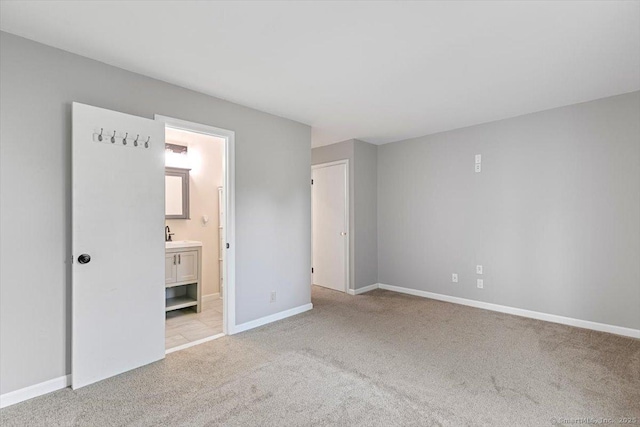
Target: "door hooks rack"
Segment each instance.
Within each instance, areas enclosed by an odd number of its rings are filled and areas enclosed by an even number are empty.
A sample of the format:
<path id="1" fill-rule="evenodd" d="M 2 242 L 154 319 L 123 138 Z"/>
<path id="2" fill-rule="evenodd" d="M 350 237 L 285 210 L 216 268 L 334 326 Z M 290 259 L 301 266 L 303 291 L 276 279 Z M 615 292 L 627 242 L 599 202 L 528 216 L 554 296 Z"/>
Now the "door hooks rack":
<path id="1" fill-rule="evenodd" d="M 96 131 L 93 134 L 93 142 L 99 142 L 108 143 L 125 147 L 131 147 L 135 148 L 139 147 L 144 148 L 149 148 L 150 144 L 151 136 L 147 137 L 146 141 L 140 140 L 140 134 L 136 133 L 136 137 L 132 144 L 128 143 L 132 140 L 128 138 L 129 132 L 119 132 L 116 130 L 106 132 L 104 128 L 100 128 L 100 132 Z"/>

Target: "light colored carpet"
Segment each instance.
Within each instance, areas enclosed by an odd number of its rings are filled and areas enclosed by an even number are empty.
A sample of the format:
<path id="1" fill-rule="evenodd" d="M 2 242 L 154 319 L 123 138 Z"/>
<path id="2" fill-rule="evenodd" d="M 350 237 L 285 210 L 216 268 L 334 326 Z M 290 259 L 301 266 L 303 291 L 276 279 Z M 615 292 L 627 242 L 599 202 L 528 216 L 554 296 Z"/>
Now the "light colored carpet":
<path id="1" fill-rule="evenodd" d="M 632 339 L 379 290 L 355 297 L 320 288 L 313 288 L 314 310 L 261 328 L 170 354 L 165 360 L 76 391 L 67 389 L 7 408 L 0 413 L 3 426 L 155 426 L 162 425 L 181 426 L 230 425 L 253 426 L 346 425 L 549 426 L 554 419 L 640 417 L 640 341 Z"/>

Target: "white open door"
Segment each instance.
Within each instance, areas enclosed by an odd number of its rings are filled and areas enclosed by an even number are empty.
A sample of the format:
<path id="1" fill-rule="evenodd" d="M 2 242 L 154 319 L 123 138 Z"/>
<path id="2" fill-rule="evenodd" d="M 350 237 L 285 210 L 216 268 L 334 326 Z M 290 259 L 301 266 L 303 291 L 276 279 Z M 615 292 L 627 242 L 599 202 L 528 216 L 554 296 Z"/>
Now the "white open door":
<path id="1" fill-rule="evenodd" d="M 313 277 L 313 284 L 345 292 L 347 291 L 348 275 L 348 238 L 347 234 L 348 226 L 348 170 L 346 161 L 314 166 L 312 170 L 312 203 Z"/>
<path id="2" fill-rule="evenodd" d="M 164 340 L 164 124 L 156 121 L 81 104 L 73 102 L 72 163 L 72 257 L 72 387 L 75 389 L 164 358 Z"/>

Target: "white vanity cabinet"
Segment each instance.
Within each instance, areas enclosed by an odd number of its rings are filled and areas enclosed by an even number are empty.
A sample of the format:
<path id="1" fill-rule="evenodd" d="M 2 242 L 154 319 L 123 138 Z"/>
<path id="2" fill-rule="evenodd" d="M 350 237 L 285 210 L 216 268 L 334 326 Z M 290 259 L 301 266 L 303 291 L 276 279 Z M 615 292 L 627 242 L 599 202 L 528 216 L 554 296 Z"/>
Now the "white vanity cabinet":
<path id="1" fill-rule="evenodd" d="M 165 251 L 165 281 L 166 311 L 168 311 L 190 307 L 195 307 L 197 312 L 201 311 L 202 304 L 201 261 L 202 247 L 200 242 L 188 241 L 180 242 L 167 242 Z"/>
<path id="2" fill-rule="evenodd" d="M 198 259 L 199 257 L 199 251 L 191 250 L 190 251 L 178 252 L 177 255 L 177 265 L 176 282 L 198 281 L 199 265 Z"/>
<path id="3" fill-rule="evenodd" d="M 172 253 L 166 252 L 165 257 L 165 285 L 171 285 L 177 282 L 176 254 Z"/>

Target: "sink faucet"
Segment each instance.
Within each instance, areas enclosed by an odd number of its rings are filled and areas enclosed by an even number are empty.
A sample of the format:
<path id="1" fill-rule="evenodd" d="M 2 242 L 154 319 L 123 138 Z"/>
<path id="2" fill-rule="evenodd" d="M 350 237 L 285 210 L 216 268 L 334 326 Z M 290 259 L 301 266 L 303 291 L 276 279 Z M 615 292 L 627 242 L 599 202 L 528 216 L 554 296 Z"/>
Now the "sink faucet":
<path id="1" fill-rule="evenodd" d="M 167 226 L 165 226 L 165 241 L 167 242 L 172 241 L 172 237 L 170 237 L 176 233 L 170 233 L 170 228 L 167 224 Z"/>

